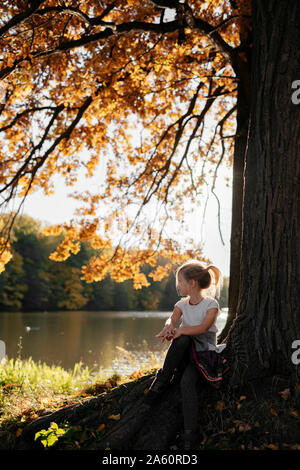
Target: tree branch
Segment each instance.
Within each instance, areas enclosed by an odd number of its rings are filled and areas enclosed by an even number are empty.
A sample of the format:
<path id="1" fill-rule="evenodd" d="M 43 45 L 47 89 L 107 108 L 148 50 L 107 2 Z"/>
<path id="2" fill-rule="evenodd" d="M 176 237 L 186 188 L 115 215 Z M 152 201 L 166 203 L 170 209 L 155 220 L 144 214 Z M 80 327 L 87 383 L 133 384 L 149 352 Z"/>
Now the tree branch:
<path id="1" fill-rule="evenodd" d="M 11 18 L 4 26 L 0 27 L 0 37 L 2 36 L 12 28 L 13 28 L 21 24 L 33 15 L 37 10 L 43 3 L 46 3 L 46 0 L 37 0 L 31 2 L 31 7 L 24 12 L 16 15 Z"/>
<path id="2" fill-rule="evenodd" d="M 27 109 L 22 112 L 17 114 L 13 120 L 8 124 L 7 125 L 0 128 L 0 132 L 6 131 L 7 130 L 15 125 L 18 120 L 24 116 L 24 115 L 29 114 L 32 112 L 47 110 L 56 110 L 57 107 L 49 106 L 45 106 L 43 107 L 39 107 Z"/>

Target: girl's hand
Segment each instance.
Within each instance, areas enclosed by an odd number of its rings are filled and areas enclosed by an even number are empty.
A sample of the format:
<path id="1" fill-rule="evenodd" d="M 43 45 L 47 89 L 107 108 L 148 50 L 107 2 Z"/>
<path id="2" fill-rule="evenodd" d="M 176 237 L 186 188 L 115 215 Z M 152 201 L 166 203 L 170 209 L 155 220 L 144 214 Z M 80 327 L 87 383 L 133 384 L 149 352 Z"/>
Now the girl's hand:
<path id="1" fill-rule="evenodd" d="M 159 338 L 160 336 L 162 339 L 162 343 L 166 339 L 170 341 L 172 339 L 175 332 L 174 328 L 172 326 L 166 325 L 155 337 Z"/>
<path id="2" fill-rule="evenodd" d="M 183 334 L 183 332 L 181 328 L 182 327 L 180 327 L 176 329 L 173 336 L 173 339 L 175 339 L 179 337 Z"/>

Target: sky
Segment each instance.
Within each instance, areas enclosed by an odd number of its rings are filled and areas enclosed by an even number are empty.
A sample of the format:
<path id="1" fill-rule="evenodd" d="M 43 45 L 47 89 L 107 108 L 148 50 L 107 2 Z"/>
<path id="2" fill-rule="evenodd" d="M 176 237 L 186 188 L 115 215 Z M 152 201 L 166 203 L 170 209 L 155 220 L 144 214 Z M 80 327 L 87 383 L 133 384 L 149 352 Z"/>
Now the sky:
<path id="1" fill-rule="evenodd" d="M 206 194 L 199 200 L 199 203 L 191 215 L 189 225 L 190 233 L 182 233 L 182 237 L 194 237 L 197 243 L 202 242 L 204 256 L 210 258 L 212 263 L 218 266 L 224 276 L 229 276 L 230 258 L 231 205 L 232 191 L 231 187 L 226 187 L 224 176 L 231 175 L 231 170 L 226 170 L 220 168 L 215 191 L 220 201 L 220 225 L 224 246 L 219 233 L 218 222 L 218 207 L 216 198 L 210 193 L 203 223 L 203 216 Z M 46 225 L 58 224 L 68 222 L 74 214 L 74 210 L 78 207 L 76 200 L 67 196 L 74 191 L 83 191 L 99 184 L 99 180 L 96 175 L 93 179 L 87 179 L 82 175 L 78 180 L 77 186 L 71 187 L 66 186 L 62 177 L 56 177 L 54 194 L 50 196 L 45 196 L 42 190 L 36 191 L 29 195 L 23 206 L 21 213 L 28 215 Z M 174 224 L 174 231 L 178 230 L 178 226 Z"/>

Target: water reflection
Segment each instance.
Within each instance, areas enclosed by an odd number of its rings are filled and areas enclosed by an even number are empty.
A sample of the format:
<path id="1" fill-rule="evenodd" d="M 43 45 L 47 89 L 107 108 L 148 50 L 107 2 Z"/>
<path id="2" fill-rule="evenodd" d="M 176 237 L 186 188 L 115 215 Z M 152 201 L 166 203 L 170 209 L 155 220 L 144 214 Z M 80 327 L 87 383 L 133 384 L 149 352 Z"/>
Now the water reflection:
<path id="1" fill-rule="evenodd" d="M 116 357 L 126 358 L 126 352 L 134 354 L 142 360 L 147 348 L 162 358 L 170 343 L 162 343 L 155 336 L 161 329 L 171 312 L 75 312 L 23 313 L 0 313 L 0 339 L 6 343 L 6 353 L 9 358 L 16 358 L 19 354 L 24 359 L 31 357 L 36 361 L 41 361 L 50 364 L 59 364 L 66 369 L 73 368 L 75 363 L 81 361 L 90 367 L 109 369 L 115 364 Z M 219 331 L 224 326 L 227 313 L 222 311 L 218 321 Z M 22 351 L 17 348 L 21 336 Z"/>

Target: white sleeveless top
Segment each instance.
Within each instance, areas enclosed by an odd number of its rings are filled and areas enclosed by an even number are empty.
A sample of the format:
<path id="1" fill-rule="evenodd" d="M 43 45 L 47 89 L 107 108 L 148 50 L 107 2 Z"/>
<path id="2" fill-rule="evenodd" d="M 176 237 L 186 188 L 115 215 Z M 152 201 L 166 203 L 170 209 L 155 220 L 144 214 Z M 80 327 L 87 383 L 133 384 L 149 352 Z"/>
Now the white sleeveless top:
<path id="1" fill-rule="evenodd" d="M 218 308 L 218 316 L 220 313 L 220 309 L 218 301 L 214 298 L 208 297 L 203 298 L 197 305 L 191 305 L 189 302 L 189 296 L 179 300 L 175 305 L 182 311 L 182 324 L 179 326 L 193 326 L 200 325 L 204 319 L 208 309 L 214 308 Z M 193 339 L 196 351 L 202 351 L 213 350 L 219 353 L 224 349 L 226 345 L 217 345 L 216 336 L 218 329 L 215 322 L 211 326 L 206 333 L 191 336 Z"/>

